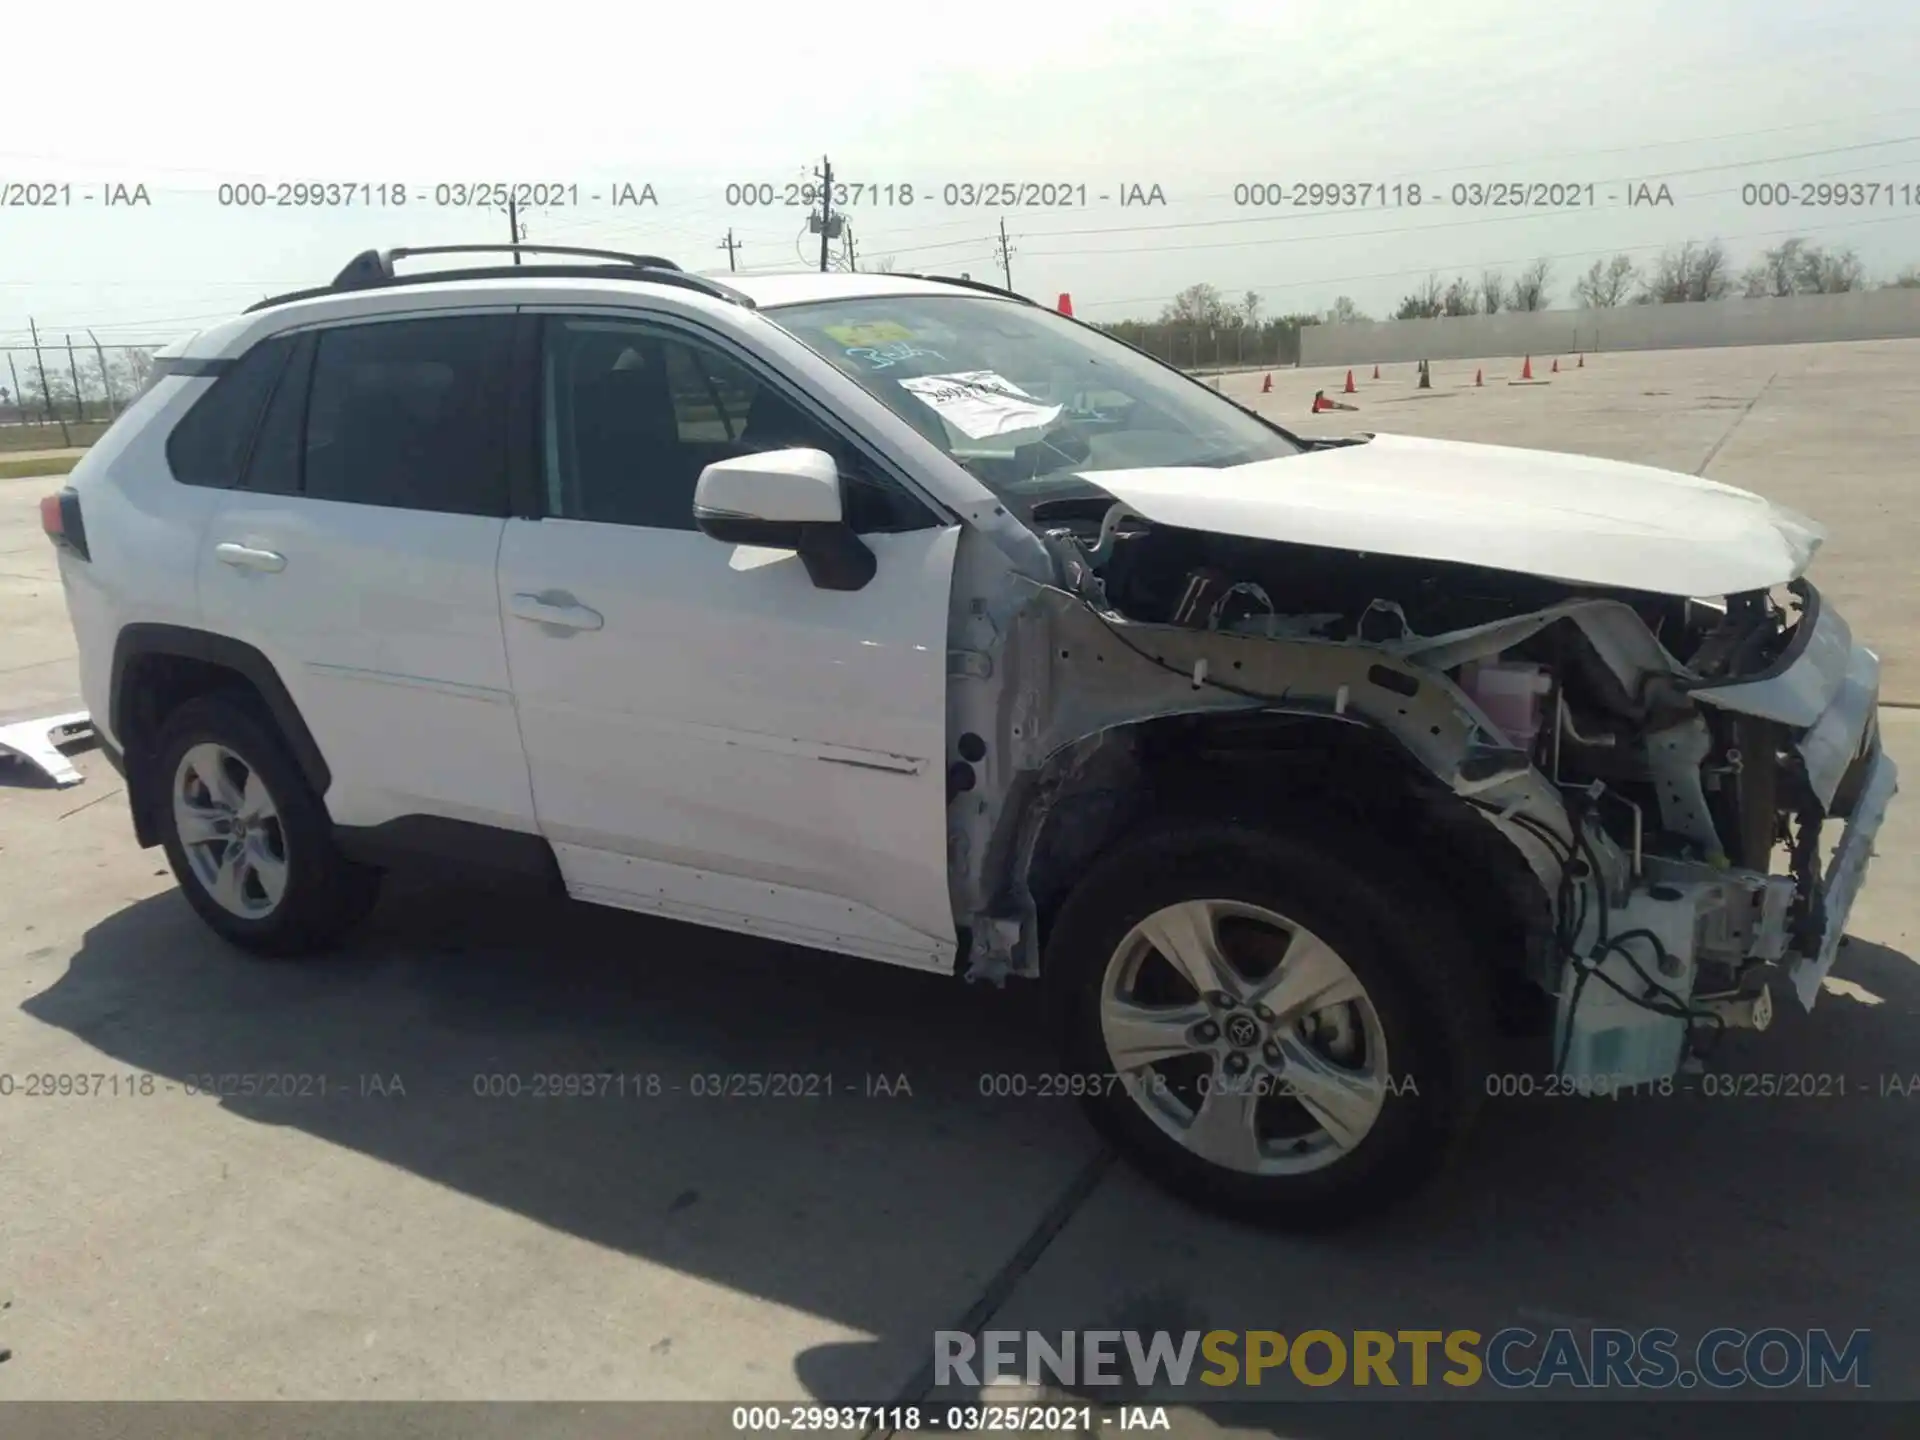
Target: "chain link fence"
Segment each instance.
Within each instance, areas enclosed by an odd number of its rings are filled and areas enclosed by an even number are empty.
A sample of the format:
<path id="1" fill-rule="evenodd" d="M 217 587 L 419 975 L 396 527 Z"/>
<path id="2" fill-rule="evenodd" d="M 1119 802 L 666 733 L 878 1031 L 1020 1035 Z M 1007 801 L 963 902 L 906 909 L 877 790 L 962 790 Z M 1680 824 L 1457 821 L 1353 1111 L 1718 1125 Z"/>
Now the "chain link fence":
<path id="1" fill-rule="evenodd" d="M 1292 366 L 1300 363 L 1300 324 L 1278 320 L 1257 324 L 1166 324 L 1126 321 L 1101 324 L 1112 335 L 1180 368 L 1191 371 Z"/>
<path id="2" fill-rule="evenodd" d="M 0 452 L 77 447 L 91 444 L 147 385 L 157 345 L 104 345 L 88 336 L 44 336 L 38 345 L 0 346 Z"/>

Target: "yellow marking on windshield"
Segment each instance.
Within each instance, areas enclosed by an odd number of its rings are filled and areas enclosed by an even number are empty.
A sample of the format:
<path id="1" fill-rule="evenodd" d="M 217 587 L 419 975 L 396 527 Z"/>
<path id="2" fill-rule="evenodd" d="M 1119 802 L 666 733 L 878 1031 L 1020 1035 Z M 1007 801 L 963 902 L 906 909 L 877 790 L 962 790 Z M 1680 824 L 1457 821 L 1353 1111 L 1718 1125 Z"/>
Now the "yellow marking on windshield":
<path id="1" fill-rule="evenodd" d="M 877 321 L 826 327 L 823 332 L 846 347 L 862 347 L 894 342 L 912 340 L 913 331 L 894 321 Z"/>

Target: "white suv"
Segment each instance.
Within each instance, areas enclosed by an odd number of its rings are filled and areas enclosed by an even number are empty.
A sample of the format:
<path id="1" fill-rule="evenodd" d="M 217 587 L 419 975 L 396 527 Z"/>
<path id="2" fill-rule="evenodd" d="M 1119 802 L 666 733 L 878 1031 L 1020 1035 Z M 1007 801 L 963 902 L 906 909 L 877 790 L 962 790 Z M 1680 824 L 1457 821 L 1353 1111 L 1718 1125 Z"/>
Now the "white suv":
<path id="1" fill-rule="evenodd" d="M 982 284 L 893 274 L 696 278 L 655 257 L 560 249 L 555 261 L 396 275 L 397 251 L 359 256 L 332 285 L 267 301 L 185 343 L 44 509 L 80 644 L 86 704 L 127 789 L 139 842 L 163 845 L 189 902 L 226 940 L 265 953 L 323 948 L 370 908 L 380 871 L 415 855 L 533 876 L 575 897 L 969 979 L 1040 978 L 1055 1002 L 1064 1054 L 1058 1079 L 1123 1151 L 1176 1191 L 1231 1211 L 1295 1225 L 1343 1219 L 1403 1193 L 1453 1149 L 1485 1092 L 1495 1019 L 1541 1037 L 1543 1070 L 1595 1091 L 1662 1082 L 1726 1025 L 1765 1026 L 1775 978 L 1814 1003 L 1896 782 L 1874 727 L 1879 664 L 1801 576 L 1822 538 L 1814 524 L 1747 493 L 1688 476 L 1582 457 L 1387 436 L 1303 439 L 1091 327 Z M 1847 822 L 1823 871 L 1825 820 Z"/>

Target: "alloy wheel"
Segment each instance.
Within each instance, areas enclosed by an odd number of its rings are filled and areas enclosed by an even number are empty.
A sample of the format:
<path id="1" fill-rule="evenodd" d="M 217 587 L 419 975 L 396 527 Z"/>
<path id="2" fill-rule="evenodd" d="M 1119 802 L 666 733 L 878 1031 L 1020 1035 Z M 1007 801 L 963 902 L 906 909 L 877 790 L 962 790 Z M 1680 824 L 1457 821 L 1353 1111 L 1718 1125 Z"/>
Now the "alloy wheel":
<path id="1" fill-rule="evenodd" d="M 1385 1039 L 1380 1019 L 1359 978 L 1335 950 L 1303 926 L 1269 909 L 1227 900 L 1195 899 L 1164 907 L 1137 924 L 1116 948 L 1105 970 L 1100 997 L 1100 1023 L 1109 1059 L 1132 1099 L 1159 1128 L 1200 1159 L 1231 1170 L 1256 1175 L 1297 1174 L 1329 1166 L 1359 1145 L 1377 1121 L 1391 1088 Z"/>
<path id="2" fill-rule="evenodd" d="M 204 742 L 188 749 L 179 761 L 172 788 L 173 817 L 180 844 L 193 875 L 216 903 L 236 917 L 258 920 L 272 914 L 285 894 L 289 872 L 285 832 L 277 806 L 262 777 L 241 755 L 218 743 Z"/>

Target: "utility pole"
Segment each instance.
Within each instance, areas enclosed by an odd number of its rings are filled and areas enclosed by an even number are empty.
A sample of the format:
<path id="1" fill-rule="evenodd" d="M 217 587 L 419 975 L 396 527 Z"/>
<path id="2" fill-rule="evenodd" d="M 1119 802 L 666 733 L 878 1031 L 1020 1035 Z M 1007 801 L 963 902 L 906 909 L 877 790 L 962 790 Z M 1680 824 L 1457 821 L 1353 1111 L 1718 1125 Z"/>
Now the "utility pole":
<path id="1" fill-rule="evenodd" d="M 737 270 L 735 252 L 743 246 L 733 238 L 733 231 L 730 226 L 726 237 L 717 248 L 725 249 L 729 256 L 729 269 L 732 273 Z"/>
<path id="2" fill-rule="evenodd" d="M 819 268 L 824 274 L 829 268 L 829 242 L 831 234 L 833 173 L 829 159 L 823 155 L 822 168 L 814 172 L 821 182 L 820 240 Z"/>
<path id="3" fill-rule="evenodd" d="M 1010 250 L 1008 238 L 1003 216 L 999 224 L 999 244 L 1003 271 L 1006 287 L 1009 291 L 1013 290 L 1010 267 Z"/>
<path id="4" fill-rule="evenodd" d="M 849 273 L 857 271 L 857 261 L 854 234 L 851 224 L 846 222 L 843 215 L 842 220 L 845 248 L 845 259 L 846 267 Z"/>
<path id="5" fill-rule="evenodd" d="M 518 248 L 523 238 L 518 216 L 516 197 L 510 192 L 507 203 L 507 212 L 510 223 L 510 234 L 512 245 Z M 517 248 L 513 250 L 513 264 L 518 267 L 521 263 L 521 254 Z"/>

